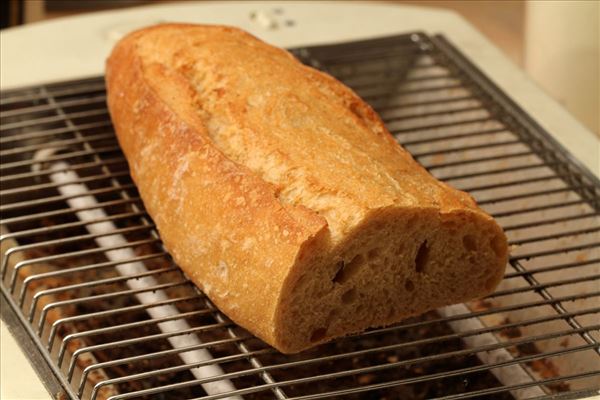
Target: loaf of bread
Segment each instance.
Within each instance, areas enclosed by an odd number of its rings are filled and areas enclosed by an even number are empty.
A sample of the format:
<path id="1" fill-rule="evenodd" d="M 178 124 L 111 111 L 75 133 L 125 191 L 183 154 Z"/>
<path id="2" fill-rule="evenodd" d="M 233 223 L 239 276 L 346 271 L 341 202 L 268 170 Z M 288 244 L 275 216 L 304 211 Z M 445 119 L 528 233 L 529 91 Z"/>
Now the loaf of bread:
<path id="1" fill-rule="evenodd" d="M 351 90 L 330 76 L 299 63 L 290 53 L 269 45 L 234 27 L 167 24 L 139 30 L 120 40 L 107 61 L 106 77 L 109 109 L 119 141 L 148 213 L 152 216 L 167 249 L 189 278 L 231 319 L 284 353 L 293 353 L 340 336 L 390 324 L 434 308 L 489 294 L 501 280 L 507 259 L 507 241 L 501 229 L 491 217 L 478 208 L 472 197 L 436 180 L 395 141 L 374 111 Z"/>

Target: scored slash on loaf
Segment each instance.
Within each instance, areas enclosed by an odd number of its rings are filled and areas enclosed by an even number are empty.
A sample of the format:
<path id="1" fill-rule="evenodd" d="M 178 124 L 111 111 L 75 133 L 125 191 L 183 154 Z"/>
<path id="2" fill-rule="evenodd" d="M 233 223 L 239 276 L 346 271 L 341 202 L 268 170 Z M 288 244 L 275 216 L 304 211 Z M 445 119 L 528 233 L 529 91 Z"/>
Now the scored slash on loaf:
<path id="1" fill-rule="evenodd" d="M 340 336 L 390 324 L 434 308 L 490 294 L 502 278 L 507 258 L 507 241 L 499 225 L 466 194 L 436 180 L 395 141 L 374 111 L 348 88 L 330 76 L 302 64 L 287 52 L 269 45 L 234 27 L 169 24 L 139 30 L 123 38 L 115 47 L 107 63 L 106 76 L 109 109 L 115 130 L 146 208 L 156 223 L 164 244 L 184 272 L 231 319 L 281 351 L 291 354 Z"/>

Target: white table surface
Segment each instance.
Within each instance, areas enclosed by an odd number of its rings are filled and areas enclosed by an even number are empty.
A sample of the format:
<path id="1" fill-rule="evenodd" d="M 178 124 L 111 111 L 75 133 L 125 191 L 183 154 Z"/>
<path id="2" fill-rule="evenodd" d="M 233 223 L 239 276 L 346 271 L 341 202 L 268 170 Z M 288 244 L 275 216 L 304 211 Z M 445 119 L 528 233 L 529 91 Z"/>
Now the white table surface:
<path id="1" fill-rule="evenodd" d="M 443 33 L 468 57 L 575 156 L 595 174 L 600 175 L 600 140 L 532 82 L 529 78 L 481 34 L 455 13 L 438 9 L 370 3 L 312 2 L 245 2 L 172 3 L 93 13 L 73 17 L 63 18 L 3 30 L 0 34 L 0 86 L 2 90 L 29 85 L 101 75 L 105 60 L 114 42 L 125 33 L 136 28 L 160 22 L 216 23 L 238 26 L 273 44 L 284 47 L 345 41 L 419 30 L 430 34 Z M 46 399 L 51 398 L 3 325 L 1 330 L 0 399 Z M 277 24 L 276 28 L 268 29 L 250 18 L 250 13 L 262 10 L 273 17 Z M 284 21 L 290 19 L 296 23 L 292 26 L 285 26 Z M 273 9 L 282 9 L 280 16 Z"/>

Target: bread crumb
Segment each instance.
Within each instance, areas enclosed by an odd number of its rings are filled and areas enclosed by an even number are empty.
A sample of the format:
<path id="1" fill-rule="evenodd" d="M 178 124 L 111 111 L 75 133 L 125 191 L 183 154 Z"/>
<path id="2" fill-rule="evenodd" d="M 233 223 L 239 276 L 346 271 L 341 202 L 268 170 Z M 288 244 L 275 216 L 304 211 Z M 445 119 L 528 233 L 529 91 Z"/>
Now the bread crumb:
<path id="1" fill-rule="evenodd" d="M 373 382 L 375 378 L 375 375 L 373 374 L 367 374 L 365 375 L 360 375 L 357 379 L 358 383 L 361 385 L 365 385 L 369 384 Z"/>
<path id="2" fill-rule="evenodd" d="M 545 359 L 538 359 L 527 364 L 544 379 L 555 378 L 553 377 L 561 376 L 556 365 L 549 360 Z"/>

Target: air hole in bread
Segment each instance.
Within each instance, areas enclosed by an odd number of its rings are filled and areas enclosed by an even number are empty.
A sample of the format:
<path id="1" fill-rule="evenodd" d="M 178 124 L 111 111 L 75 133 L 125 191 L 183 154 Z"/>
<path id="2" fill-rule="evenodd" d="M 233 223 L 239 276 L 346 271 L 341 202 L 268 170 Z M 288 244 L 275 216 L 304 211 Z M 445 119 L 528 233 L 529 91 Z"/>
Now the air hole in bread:
<path id="1" fill-rule="evenodd" d="M 466 250 L 471 251 L 475 251 L 477 248 L 477 244 L 476 240 L 472 235 L 468 234 L 463 237 L 463 245 Z"/>
<path id="2" fill-rule="evenodd" d="M 490 244 L 495 254 L 499 257 L 503 257 L 505 254 L 506 248 L 505 244 L 506 244 L 505 240 L 500 235 L 496 235 L 491 239 Z"/>
<path id="3" fill-rule="evenodd" d="M 427 245 L 427 241 L 424 241 L 420 246 L 417 252 L 417 254 L 415 260 L 415 266 L 416 272 L 421 273 L 425 271 L 427 264 L 429 260 L 429 248 Z"/>
<path id="4" fill-rule="evenodd" d="M 313 343 L 317 342 L 323 339 L 325 336 L 327 329 L 325 328 L 319 328 L 315 330 L 314 330 L 310 337 L 310 341 Z"/>
<path id="5" fill-rule="evenodd" d="M 356 289 L 352 288 L 342 294 L 341 299 L 344 304 L 349 304 L 353 302 L 357 297 Z"/>
<path id="6" fill-rule="evenodd" d="M 407 279 L 404 285 L 406 290 L 410 292 L 412 292 L 415 288 L 414 283 L 409 279 Z"/>
<path id="7" fill-rule="evenodd" d="M 359 268 L 364 262 L 364 257 L 359 254 L 354 257 L 349 263 L 345 263 L 342 261 L 337 265 L 341 267 L 340 268 L 332 280 L 336 283 L 343 284 L 349 280 L 357 273 Z"/>
<path id="8" fill-rule="evenodd" d="M 341 283 L 342 278 L 343 280 L 344 268 L 345 264 L 343 260 L 340 260 L 336 265 L 336 272 L 332 280 L 336 283 Z"/>

